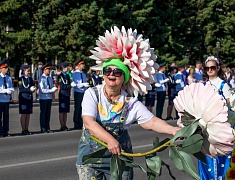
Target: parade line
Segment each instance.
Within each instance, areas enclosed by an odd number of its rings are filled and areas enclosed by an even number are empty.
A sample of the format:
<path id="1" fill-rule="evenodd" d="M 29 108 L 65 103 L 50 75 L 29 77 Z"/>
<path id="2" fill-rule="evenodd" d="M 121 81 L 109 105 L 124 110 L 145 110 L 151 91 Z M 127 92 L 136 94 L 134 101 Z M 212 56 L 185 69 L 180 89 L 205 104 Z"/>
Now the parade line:
<path id="1" fill-rule="evenodd" d="M 30 165 L 35 164 L 50 162 L 64 160 L 68 159 L 77 158 L 77 155 L 73 155 L 75 156 L 69 156 L 57 158 L 48 159 L 44 160 L 35 161 L 20 163 L 13 164 L 0 166 L 0 169 L 15 167 L 22 166 Z M 149 144 L 147 145 L 136 146 L 132 148 L 134 149 L 136 149 L 150 147 L 154 146 L 151 144 Z"/>

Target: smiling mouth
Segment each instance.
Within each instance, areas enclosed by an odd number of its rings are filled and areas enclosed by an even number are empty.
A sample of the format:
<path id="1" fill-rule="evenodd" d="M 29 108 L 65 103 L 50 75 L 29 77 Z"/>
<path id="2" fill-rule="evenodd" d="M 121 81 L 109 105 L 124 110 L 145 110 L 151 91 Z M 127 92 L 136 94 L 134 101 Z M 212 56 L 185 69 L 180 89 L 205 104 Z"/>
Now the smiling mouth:
<path id="1" fill-rule="evenodd" d="M 115 78 L 110 78 L 112 77 L 108 78 L 110 82 L 111 81 L 115 81 L 117 79 Z"/>

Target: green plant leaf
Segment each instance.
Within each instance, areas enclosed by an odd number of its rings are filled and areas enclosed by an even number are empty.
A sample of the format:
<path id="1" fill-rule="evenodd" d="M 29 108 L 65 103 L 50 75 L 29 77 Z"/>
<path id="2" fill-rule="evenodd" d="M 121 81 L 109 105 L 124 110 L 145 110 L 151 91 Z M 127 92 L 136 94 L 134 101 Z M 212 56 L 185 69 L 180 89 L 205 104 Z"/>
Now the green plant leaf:
<path id="1" fill-rule="evenodd" d="M 189 153 L 192 154 L 196 153 L 201 151 L 201 149 L 203 141 L 203 137 L 199 134 L 194 134 L 196 135 L 193 135 L 189 137 L 184 140 L 182 145 L 181 147 L 183 150 L 184 151 Z"/>
<path id="2" fill-rule="evenodd" d="M 193 163 L 192 158 L 186 153 L 177 149 L 177 147 L 170 147 L 169 154 L 170 157 L 173 162 L 178 169 L 185 172 L 189 175 L 195 179 L 200 180 L 200 178 L 198 174 L 194 164 Z"/>
<path id="3" fill-rule="evenodd" d="M 161 158 L 158 156 L 154 156 L 150 158 L 146 158 L 146 162 L 147 168 L 148 168 L 157 173 L 158 174 L 160 174 L 161 168 Z"/>
<path id="4" fill-rule="evenodd" d="M 184 114 L 183 115 L 181 118 L 181 120 L 184 126 L 187 126 L 194 122 L 196 118 L 187 112 L 185 111 L 180 113 Z"/>
<path id="5" fill-rule="evenodd" d="M 199 121 L 200 120 L 197 120 L 195 121 L 191 124 L 182 128 L 182 129 L 178 131 L 172 139 L 171 145 L 172 144 L 173 144 L 175 140 L 179 138 L 180 137 L 186 137 L 186 138 L 191 136 L 197 129 Z"/>
<path id="6" fill-rule="evenodd" d="M 125 169 L 125 161 L 121 160 L 118 156 L 117 154 L 113 154 L 111 158 L 110 171 L 112 179 L 118 180 L 122 180 L 122 175 Z"/>
<path id="7" fill-rule="evenodd" d="M 204 155 L 201 151 L 193 154 L 198 160 L 201 160 L 204 164 L 208 163 L 206 161 L 206 155 Z"/>
<path id="8" fill-rule="evenodd" d="M 118 158 L 119 158 L 123 161 L 125 162 L 126 166 L 137 168 L 141 169 L 144 173 L 146 173 L 145 169 L 143 167 L 136 163 L 123 157 L 124 156 L 118 156 Z"/>
<path id="9" fill-rule="evenodd" d="M 102 158 L 107 150 L 107 148 L 103 147 L 101 147 L 101 148 L 94 152 L 83 156 L 82 161 L 84 163 L 88 164 L 92 163 L 96 163 L 98 161 Z"/>

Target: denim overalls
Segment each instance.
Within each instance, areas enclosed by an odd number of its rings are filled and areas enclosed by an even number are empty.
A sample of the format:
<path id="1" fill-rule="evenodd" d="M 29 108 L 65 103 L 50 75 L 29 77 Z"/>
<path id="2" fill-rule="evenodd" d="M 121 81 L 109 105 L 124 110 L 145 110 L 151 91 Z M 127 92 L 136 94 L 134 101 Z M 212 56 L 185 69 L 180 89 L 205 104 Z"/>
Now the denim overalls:
<path id="1" fill-rule="evenodd" d="M 78 150 L 78 156 L 76 164 L 79 177 L 79 180 L 91 180 L 89 179 L 96 180 L 94 179 L 101 180 L 103 179 L 104 176 L 107 180 L 111 179 L 110 170 L 110 162 L 112 155 L 108 150 L 106 152 L 103 157 L 97 163 L 89 164 L 83 164 L 82 162 L 82 158 L 84 155 L 92 153 L 98 150 L 102 145 L 101 145 L 95 141 L 90 138 L 90 133 L 88 130 L 84 129 L 82 134 L 81 137 Z M 128 134 L 127 130 L 124 129 L 123 126 L 126 120 L 126 115 L 130 97 L 126 97 L 121 114 L 120 122 L 118 123 L 104 123 L 100 121 L 97 121 L 100 125 L 116 139 L 117 139 L 120 144 L 123 151 L 130 153 L 132 153 L 132 146 L 129 134 Z M 133 168 L 129 167 L 125 167 L 125 171 L 123 172 L 122 179 L 125 180 L 132 180 L 133 178 Z M 96 94 L 98 101 L 99 99 L 98 91 L 96 87 L 93 87 L 94 90 Z M 126 157 L 127 159 L 132 160 L 132 158 L 128 157 Z"/>

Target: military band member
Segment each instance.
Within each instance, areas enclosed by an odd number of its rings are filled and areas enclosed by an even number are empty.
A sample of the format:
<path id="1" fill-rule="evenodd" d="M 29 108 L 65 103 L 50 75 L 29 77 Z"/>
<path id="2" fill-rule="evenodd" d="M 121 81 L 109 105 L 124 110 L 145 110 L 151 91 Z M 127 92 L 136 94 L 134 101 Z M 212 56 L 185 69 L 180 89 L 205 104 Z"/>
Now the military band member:
<path id="1" fill-rule="evenodd" d="M 72 87 L 74 87 L 74 114 L 73 118 L 74 124 L 74 129 L 82 129 L 83 125 L 82 116 L 81 118 L 82 107 L 81 105 L 83 98 L 85 90 L 89 87 L 89 83 L 87 83 L 86 76 L 86 74 L 82 71 L 85 67 L 84 60 L 80 59 L 75 64 L 75 71 L 72 78 L 73 78 L 73 82 L 71 84 Z"/>
<path id="2" fill-rule="evenodd" d="M 5 58 L 4 60 L 0 62 L 0 72 L 1 70 L 0 77 L 0 137 L 5 137 L 9 136 L 9 132 L 8 134 L 9 128 L 9 105 L 11 97 L 11 95 L 14 90 L 13 86 L 12 85 L 12 80 L 10 76 L 8 74 L 7 76 L 8 68 L 8 62 Z"/>
<path id="3" fill-rule="evenodd" d="M 22 130 L 22 135 L 29 135 L 32 133 L 28 130 L 30 118 L 30 114 L 32 114 L 33 110 L 33 94 L 31 93 L 35 92 L 36 88 L 34 85 L 34 83 L 32 77 L 29 76 L 30 72 L 30 66 L 28 65 L 25 65 L 21 66 L 22 75 L 19 79 L 18 83 L 19 89 L 19 98 L 18 96 L 19 102 L 19 113 L 21 114 L 21 118 L 20 118 Z"/>
<path id="4" fill-rule="evenodd" d="M 50 62 L 46 64 L 42 67 L 42 69 L 43 73 L 39 80 L 38 84 L 39 86 L 39 94 L 40 112 L 40 124 L 41 132 L 44 133 L 48 133 L 52 132 L 50 129 L 50 117 L 51 113 L 52 97 L 52 93 L 54 93 L 57 89 L 57 87 L 54 87 L 52 78 L 49 76 L 50 72 L 50 69 L 52 64 Z"/>
<path id="5" fill-rule="evenodd" d="M 60 87 L 59 96 L 59 118 L 61 127 L 60 130 L 63 131 L 67 131 L 69 130 L 66 124 L 67 120 L 67 113 L 70 112 L 70 94 L 71 84 L 69 75 L 65 73 L 68 71 L 68 63 L 64 62 L 61 62 L 60 65 L 61 74 L 58 77 L 58 83 Z"/>

